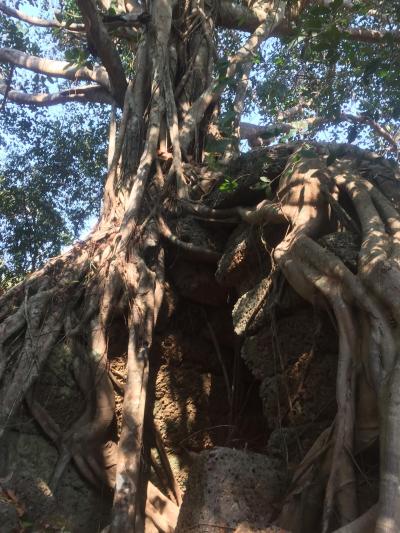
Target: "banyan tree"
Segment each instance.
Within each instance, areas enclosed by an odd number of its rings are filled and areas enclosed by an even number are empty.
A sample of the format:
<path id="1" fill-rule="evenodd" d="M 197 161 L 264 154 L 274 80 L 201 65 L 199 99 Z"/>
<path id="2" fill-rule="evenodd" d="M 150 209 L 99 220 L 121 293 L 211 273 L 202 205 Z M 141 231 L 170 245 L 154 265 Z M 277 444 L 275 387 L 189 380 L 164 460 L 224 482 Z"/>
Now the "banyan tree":
<path id="1" fill-rule="evenodd" d="M 328 317 L 337 340 L 335 359 L 334 414 L 294 466 L 272 522 L 288 531 L 400 532 L 400 353 L 400 191 L 397 165 L 399 104 L 399 9 L 395 2 L 219 0 L 98 0 L 78 0 L 64 3 L 59 12 L 38 17 L 0 2 L 3 23 L 49 31 L 60 52 L 56 60 L 7 46 L 0 47 L 2 112 L 13 106 L 87 105 L 88 113 L 95 113 L 101 103 L 110 113 L 107 174 L 104 180 L 100 217 L 91 232 L 0 295 L 0 435 L 6 436 L 9 423 L 21 408 L 27 409 L 59 453 L 49 484 L 55 491 L 70 461 L 88 483 L 109 488 L 113 501 L 108 528 L 112 532 L 142 532 L 149 519 L 160 532 L 174 531 L 182 499 L 152 414 L 152 362 L 154 333 L 165 309 L 164 295 L 172 280 L 184 275 L 176 269 L 175 258 L 180 257 L 214 280 L 206 291 L 222 290 L 235 333 L 234 349 L 240 352 L 248 333 L 269 328 L 282 304 L 283 287 L 295 295 L 291 306 L 303 304 Z M 76 407 L 76 419 L 65 429 L 41 400 L 36 386 L 51 354 L 62 345 L 84 400 Z M 377 462 L 378 500 L 367 504 L 359 490 L 359 456 L 372 449 Z M 148 479 L 146 434 L 153 435 L 170 488 L 167 492 Z M 18 87 L 18 78 L 27 71 L 64 81 L 59 92 L 28 92 Z M 245 254 L 260 262 L 260 277 L 249 280 L 250 273 L 231 276 L 241 258 L 236 245 L 249 231 L 258 236 L 258 245 L 245 240 Z M 125 359 L 119 376 L 110 370 L 111 351 L 117 335 L 123 339 Z M 214 326 L 208 325 L 230 396 L 233 370 L 222 363 Z M 123 397 L 122 412 L 116 413 L 115 391 Z M 255 105 L 262 120 L 253 125 Z M 265 252 L 256 256 L 260 241 Z"/>

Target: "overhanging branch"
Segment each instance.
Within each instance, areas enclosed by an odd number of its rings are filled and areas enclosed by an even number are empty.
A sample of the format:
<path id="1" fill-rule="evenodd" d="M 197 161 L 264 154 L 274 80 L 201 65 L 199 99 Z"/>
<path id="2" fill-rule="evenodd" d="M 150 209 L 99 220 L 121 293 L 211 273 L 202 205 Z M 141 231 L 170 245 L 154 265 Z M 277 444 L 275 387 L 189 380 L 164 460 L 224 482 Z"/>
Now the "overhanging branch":
<path id="1" fill-rule="evenodd" d="M 110 88 L 108 75 L 105 69 L 101 67 L 92 70 L 86 67 L 81 67 L 65 61 L 61 61 L 46 59 L 30 55 L 14 49 L 8 48 L 0 48 L 0 62 L 8 63 L 34 72 L 50 76 L 72 80 L 79 80 L 94 81 L 108 90 Z"/>
<path id="2" fill-rule="evenodd" d="M 384 44 L 389 45 L 390 42 L 396 43 L 400 43 L 400 32 L 396 31 L 374 30 L 372 29 L 352 27 L 345 28 L 341 27 L 336 27 L 342 40 L 346 40 L 369 43 L 372 44 Z M 290 37 L 291 35 L 295 35 L 291 29 L 287 25 L 286 21 L 285 21 L 272 32 L 272 36 L 279 37 Z"/>
<path id="3" fill-rule="evenodd" d="M 30 94 L 10 88 L 7 93 L 7 86 L 6 82 L 0 80 L 0 92 L 8 101 L 22 105 L 30 105 L 40 107 L 50 106 L 72 102 L 76 102 L 84 104 L 91 102 L 95 103 L 112 104 L 114 101 L 111 95 L 100 86 L 85 86 L 67 90 L 56 93 L 42 93 Z"/>
<path id="4" fill-rule="evenodd" d="M 300 130 L 312 127 L 316 128 L 330 122 L 351 122 L 355 124 L 359 124 L 369 126 L 377 136 L 381 137 L 386 140 L 394 151 L 398 151 L 399 147 L 395 139 L 384 127 L 368 117 L 361 115 L 356 115 L 348 113 L 342 113 L 335 119 L 330 119 L 323 117 L 310 117 L 300 120 L 292 122 L 280 122 L 263 126 L 244 122 L 240 122 L 240 138 L 243 140 L 248 140 L 251 146 L 259 145 L 258 139 L 269 139 L 280 135 L 289 133 L 292 130 Z"/>
<path id="5" fill-rule="evenodd" d="M 216 25 L 228 29 L 234 29 L 249 32 L 254 32 L 259 25 L 265 20 L 265 12 L 264 14 L 259 11 L 255 12 L 242 4 L 232 3 L 231 1 L 221 0 L 217 14 Z"/>
<path id="6" fill-rule="evenodd" d="M 68 24 L 59 21 L 55 19 L 52 20 L 44 19 L 28 15 L 21 11 L 7 6 L 0 1 L 0 11 L 9 16 L 17 19 L 27 23 L 34 26 L 50 28 L 66 28 L 72 31 L 84 31 L 84 28 L 83 24 L 75 24 L 77 23 Z"/>
<path id="7" fill-rule="evenodd" d="M 340 121 L 350 121 L 350 122 L 363 124 L 368 126 L 379 136 L 385 139 L 391 146 L 394 151 L 398 151 L 399 146 L 396 141 L 388 131 L 382 126 L 370 118 L 362 115 L 356 115 L 345 113 L 340 114 Z"/>
<path id="8" fill-rule="evenodd" d="M 77 0 L 78 6 L 82 14 L 88 38 L 94 46 L 109 76 L 112 91 L 119 105 L 123 106 L 124 97 L 127 87 L 127 83 L 125 73 L 119 56 L 110 37 L 93 0 Z"/>
<path id="9" fill-rule="evenodd" d="M 229 29 L 234 29 L 252 33 L 265 18 L 265 14 L 259 10 L 250 9 L 244 5 L 233 3 L 228 0 L 221 0 L 216 22 L 217 26 Z M 350 27 L 348 28 L 338 28 L 343 39 L 369 43 L 374 44 L 388 44 L 391 40 L 396 43 L 400 42 L 400 31 L 377 30 L 365 28 Z M 271 35 L 277 37 L 288 37 L 293 34 L 294 35 L 288 24 L 288 16 L 273 30 Z M 306 6 L 307 2 L 301 0 L 298 13 Z M 320 4 L 325 2 L 316 2 Z"/>
<path id="10" fill-rule="evenodd" d="M 288 133 L 292 127 L 289 123 L 279 123 L 265 126 L 253 124 L 246 122 L 240 122 L 240 139 L 245 140 L 254 141 L 255 139 L 265 137 L 265 138 L 272 137 L 283 134 L 284 133 Z"/>
<path id="11" fill-rule="evenodd" d="M 339 28 L 344 39 L 363 42 L 374 44 L 385 44 L 389 45 L 389 42 L 392 41 L 398 43 L 400 42 L 400 31 L 387 31 L 377 30 L 362 28 L 345 28 L 341 29 Z"/>

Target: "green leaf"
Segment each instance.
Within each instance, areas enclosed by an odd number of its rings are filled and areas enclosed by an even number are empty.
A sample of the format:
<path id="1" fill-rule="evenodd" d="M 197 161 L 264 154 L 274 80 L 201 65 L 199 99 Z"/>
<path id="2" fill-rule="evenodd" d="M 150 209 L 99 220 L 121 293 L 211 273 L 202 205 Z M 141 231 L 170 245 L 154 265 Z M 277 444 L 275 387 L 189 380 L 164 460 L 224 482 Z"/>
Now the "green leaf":
<path id="1" fill-rule="evenodd" d="M 223 192 L 233 192 L 238 187 L 238 183 L 237 179 L 233 179 L 228 177 L 224 179 L 224 181 L 219 185 L 218 189 Z"/>
<path id="2" fill-rule="evenodd" d="M 380 78 L 384 79 L 390 76 L 391 74 L 391 70 L 389 69 L 383 68 L 378 71 L 377 74 Z"/>
<path id="3" fill-rule="evenodd" d="M 285 60 L 282 56 L 277 56 L 273 61 L 274 64 L 279 67 L 285 65 L 286 61 Z"/>
<path id="4" fill-rule="evenodd" d="M 83 55 L 84 51 L 76 47 L 73 47 L 73 48 L 66 50 L 64 56 L 67 61 L 73 63 L 79 63 L 80 59 Z"/>

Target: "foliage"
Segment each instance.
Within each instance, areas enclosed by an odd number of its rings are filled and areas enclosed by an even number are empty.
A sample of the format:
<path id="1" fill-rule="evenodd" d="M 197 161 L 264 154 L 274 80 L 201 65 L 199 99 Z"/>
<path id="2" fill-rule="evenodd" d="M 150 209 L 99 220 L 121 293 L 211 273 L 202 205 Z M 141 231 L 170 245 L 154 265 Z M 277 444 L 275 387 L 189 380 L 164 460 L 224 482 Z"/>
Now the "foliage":
<path id="1" fill-rule="evenodd" d="M 238 183 L 237 179 L 229 178 L 231 177 L 226 177 L 219 186 L 219 190 L 225 192 L 232 192 L 237 189 Z"/>
<path id="2" fill-rule="evenodd" d="M 0 123 L 2 129 L 1 146 L 7 153 L 7 157 L 0 161 L 0 230 L 1 236 L 0 251 L 3 261 L 0 265 L 0 284 L 4 285 L 41 266 L 47 258 L 58 254 L 62 248 L 80 236 L 86 224 L 99 210 L 106 162 L 107 113 L 96 105 L 85 109 L 69 104 L 63 117 L 50 111 L 39 110 L 34 112 L 8 105 Z"/>
<path id="3" fill-rule="evenodd" d="M 355 25 L 372 29 L 376 28 L 397 29 L 400 23 L 400 11 L 395 2 L 372 2 L 354 3 L 352 9 L 345 7 L 343 1 L 337 0 L 327 5 L 311 5 L 300 17 L 290 38 L 276 40 L 264 50 L 263 61 L 255 67 L 256 75 L 254 89 L 258 104 L 267 120 L 272 121 L 303 101 L 305 109 L 296 117 L 315 116 L 326 118 L 328 122 L 335 123 L 341 112 L 354 112 L 377 121 L 395 135 L 400 127 L 400 85 L 398 81 L 398 74 L 400 67 L 400 56 L 390 34 L 383 44 L 373 44 L 347 39 L 343 28 Z M 356 139 L 365 146 L 379 151 L 389 148 L 367 128 L 350 125 L 336 127 L 328 131 L 331 139 L 339 139 L 354 143 Z M 316 130 L 311 129 L 309 136 L 315 136 Z"/>

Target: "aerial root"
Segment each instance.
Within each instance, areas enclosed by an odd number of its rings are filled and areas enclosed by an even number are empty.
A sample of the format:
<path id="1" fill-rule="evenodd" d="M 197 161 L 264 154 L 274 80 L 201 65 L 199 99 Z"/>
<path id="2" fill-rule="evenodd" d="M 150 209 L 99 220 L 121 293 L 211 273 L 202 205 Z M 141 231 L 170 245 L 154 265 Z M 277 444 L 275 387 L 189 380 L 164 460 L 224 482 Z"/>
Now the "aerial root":
<path id="1" fill-rule="evenodd" d="M 329 305 L 335 314 L 339 335 L 337 390 L 338 410 L 334 425 L 322 434 L 301 464 L 293 479 L 292 499 L 309 483 L 323 502 L 322 529 L 326 533 L 335 525 L 335 510 L 342 527 L 335 533 L 352 533 L 373 530 L 375 522 L 379 533 L 400 531 L 400 508 L 397 490 L 400 479 L 397 445 L 400 439 L 400 366 L 391 322 L 400 323 L 398 300 L 400 283 L 400 225 L 397 211 L 378 189 L 365 180 L 322 165 L 320 157 L 297 163 L 293 157 L 281 179 L 277 203 L 265 200 L 253 208 L 212 209 L 187 200 L 179 150 L 175 145 L 172 172 L 176 176 L 181 204 L 187 212 L 212 220 L 246 221 L 250 224 L 276 223 L 290 225 L 291 230 L 275 250 L 274 257 L 284 275 L 297 292 L 314 305 Z M 152 212 L 143 225 L 143 233 L 132 248 L 128 236 L 120 247 L 117 241 L 98 247 L 94 269 L 97 275 L 79 284 L 88 271 L 87 260 L 94 252 L 81 252 L 75 270 L 65 262 L 29 280 L 5 301 L 10 316 L 0 323 L 0 380 L 19 345 L 21 353 L 11 385 L 2 383 L 1 409 L 9 415 L 11 403 L 17 405 L 24 393 L 33 416 L 58 449 L 59 457 L 50 486 L 55 490 L 69 461 L 73 459 L 80 472 L 91 484 L 114 487 L 116 478 L 122 480 L 116 491 L 112 532 L 122 531 L 121 519 L 140 523 L 139 495 L 146 484 L 141 472 L 141 456 L 150 350 L 154 326 L 162 300 L 164 283 L 163 260 Z M 379 513 L 376 505 L 358 518 L 354 467 L 356 414 L 355 396 L 356 380 L 361 371 L 379 397 L 381 421 L 381 476 Z M 85 399 L 85 408 L 76 422 L 64 433 L 35 397 L 33 382 L 51 350 L 60 338 L 64 326 L 66 342 L 71 342 L 76 364 L 76 379 Z M 106 439 L 115 413 L 113 391 L 107 360 L 107 328 L 117 309 L 126 313 L 129 328 L 128 379 L 125 386 L 113 379 L 124 395 L 123 427 L 118 452 L 116 443 Z M 329 229 L 328 203 L 343 226 L 360 234 L 358 227 L 338 202 L 337 189 L 342 189 L 351 200 L 360 222 L 362 242 L 358 275 L 354 275 L 337 256 L 321 247 L 315 240 Z M 170 533 L 175 526 L 182 497 L 159 433 L 155 429 L 155 439 L 169 499 L 148 482 L 147 489 L 146 514 L 160 530 Z M 160 215 L 157 221 L 159 234 L 194 259 L 214 263 L 221 257 L 218 253 L 181 241 L 173 233 Z M 176 139 L 174 108 L 169 108 L 168 124 L 170 137 Z M 86 314 L 79 317 L 71 300 L 83 297 Z M 146 246 L 157 259 L 151 265 L 144 261 Z M 83 331 L 89 325 L 89 357 Z M 285 513 L 294 515 L 293 508 L 288 500 Z M 312 471 L 316 461 L 320 464 L 320 475 Z"/>
<path id="2" fill-rule="evenodd" d="M 7 421 L 13 414 L 23 400 L 25 395 L 34 383 L 49 355 L 59 342 L 69 315 L 83 295 L 87 308 L 92 315 L 96 311 L 97 303 L 92 306 L 86 297 L 90 284 L 87 277 L 91 275 L 90 268 L 95 269 L 98 265 L 94 256 L 97 250 L 104 247 L 104 239 L 108 238 L 108 232 L 99 238 L 95 233 L 86 242 L 77 244 L 70 250 L 58 257 L 51 259 L 42 269 L 31 275 L 0 298 L 3 306 L 1 311 L 0 336 L 0 436 L 4 432 Z M 4 379 L 7 368 L 11 370 Z M 15 359 L 15 363 L 11 369 L 11 362 Z M 81 322 L 85 322 L 84 316 Z"/>
<path id="3" fill-rule="evenodd" d="M 336 530 L 332 533 L 372 533 L 375 531 L 375 527 L 378 511 L 378 504 L 375 504 L 367 511 L 355 520 L 352 522 Z"/>
<path id="4" fill-rule="evenodd" d="M 356 378 L 354 370 L 359 352 L 357 341 L 359 337 L 358 326 L 354 316 L 353 306 L 360 306 L 363 312 L 370 316 L 375 314 L 376 307 L 367 296 L 367 292 L 361 281 L 346 268 L 342 261 L 333 254 L 319 246 L 310 236 L 316 236 L 327 223 L 327 219 L 322 215 L 331 176 L 318 158 L 313 161 L 289 163 L 290 171 L 285 174 L 280 184 L 281 208 L 292 224 L 292 229 L 276 249 L 274 257 L 288 280 L 297 292 L 314 305 L 324 306 L 327 302 L 335 314 L 339 335 L 339 351 L 336 394 L 338 405 L 338 410 L 334 425 L 330 452 L 324 459 L 328 474 L 323 507 L 322 530 L 326 533 L 331 529 L 334 510 L 338 511 L 339 523 L 343 525 L 353 522 L 358 516 L 356 492 L 356 482 L 353 461 L 353 452 L 355 417 L 355 388 Z"/>
<path id="5" fill-rule="evenodd" d="M 356 492 L 356 482 L 352 460 L 353 454 L 353 438 L 355 418 L 355 387 L 354 364 L 353 358 L 356 352 L 356 328 L 351 311 L 344 301 L 340 300 L 336 302 L 332 302 L 339 329 L 339 355 L 337 377 L 337 395 L 338 409 L 335 422 L 334 443 L 331 469 L 325 493 L 323 520 L 323 532 L 328 533 L 334 508 L 334 501 L 336 496 L 341 525 L 354 520 L 358 515 Z"/>
<path id="6" fill-rule="evenodd" d="M 336 390 L 338 409 L 332 440 L 333 448 L 324 461 L 330 464 L 326 486 L 322 528 L 325 533 L 332 527 L 333 509 L 338 511 L 340 523 L 344 526 L 339 531 L 361 531 L 362 527 L 373 529 L 376 520 L 376 533 L 400 532 L 400 505 L 398 491 L 400 484 L 400 464 L 396 445 L 400 438 L 400 366 L 396 338 L 396 327 L 400 322 L 400 225 L 398 213 L 389 200 L 371 183 L 340 165 L 321 173 L 321 165 L 317 159 L 304 164 L 292 165 L 280 184 L 282 212 L 286 214 L 292 230 L 275 250 L 274 257 L 287 279 L 299 294 L 316 306 L 327 302 L 335 314 L 339 335 L 339 361 Z M 363 443 L 363 438 L 355 439 L 354 430 L 356 425 L 355 382 L 360 376 L 360 372 L 373 387 L 364 399 L 357 402 L 357 417 L 362 416 L 369 403 L 378 401 L 380 414 L 380 492 L 379 511 L 375 508 L 358 519 L 353 460 L 353 442 Z M 338 188 L 345 192 L 352 203 L 361 225 L 361 245 L 357 275 L 353 274 L 336 255 L 320 246 L 314 239 L 325 232 L 327 219 L 321 216 L 323 209 L 321 203 L 329 174 Z M 342 222 L 345 213 L 339 212 Z M 320 185 L 315 181 L 314 177 L 319 177 Z M 345 225 L 350 228 L 348 219 Z M 298 201 L 301 196 L 304 203 Z"/>
<path id="7" fill-rule="evenodd" d="M 12 379 L 3 381 L 0 400 L 0 437 L 5 430 L 7 418 L 11 417 L 22 401 L 25 393 L 33 383 L 39 374 L 47 358 L 57 341 L 62 328 L 62 318 L 63 312 L 62 295 L 54 294 L 50 303 L 50 296 L 42 301 L 40 306 L 30 307 L 26 299 L 25 311 L 26 329 Z"/>
<path id="8" fill-rule="evenodd" d="M 325 493 L 322 529 L 324 533 L 329 531 L 334 510 L 337 505 L 338 514 L 341 525 L 352 521 L 358 516 L 355 488 L 356 484 L 352 459 L 353 453 L 355 378 L 353 370 L 356 347 L 356 338 L 357 329 L 350 308 L 343 298 L 343 289 L 322 266 L 323 261 L 319 258 L 314 258 L 308 249 L 307 254 L 308 262 L 296 255 L 297 248 L 292 245 L 284 254 L 278 256 L 278 262 L 296 290 L 301 293 L 306 293 L 313 304 L 317 302 L 318 294 L 324 297 L 329 303 L 335 314 L 339 332 L 339 355 L 337 377 L 337 394 L 338 410 L 332 437 L 333 447 Z M 302 236 L 303 245 L 307 238 Z M 312 288 L 311 292 L 308 287 Z"/>
<path id="9" fill-rule="evenodd" d="M 178 507 L 180 507 L 182 503 L 182 493 L 180 488 L 178 484 L 172 469 L 170 463 L 164 444 L 161 434 L 157 426 L 155 421 L 153 421 L 154 429 L 155 440 L 158 453 L 163 467 L 167 475 L 168 480 L 172 489 Z"/>
<path id="10" fill-rule="evenodd" d="M 78 418 L 64 434 L 59 426 L 35 398 L 35 388 L 31 388 L 26 395 L 27 404 L 33 416 L 44 432 L 56 446 L 59 453 L 59 457 L 50 482 L 50 488 L 55 491 L 66 468 L 72 458 L 82 476 L 93 485 L 97 487 L 108 480 L 105 476 L 109 470 L 104 470 L 105 463 L 104 459 L 107 455 L 110 443 L 95 439 L 99 437 L 98 427 L 103 426 L 104 433 L 109 429 L 108 415 L 99 421 L 104 415 L 104 411 L 97 408 L 94 396 L 95 387 L 92 375 L 87 364 L 79 362 L 79 371 L 75 364 L 74 373 L 80 389 L 85 399 L 84 410 Z M 92 453 L 96 454 L 99 459 L 93 460 Z"/>
<path id="11" fill-rule="evenodd" d="M 50 483 L 51 491 L 55 491 L 65 469 L 72 457 L 81 476 L 92 485 L 101 491 L 105 485 L 114 490 L 115 482 L 117 455 L 117 445 L 112 440 L 98 447 L 97 453 L 92 444 L 82 442 L 76 435 L 81 427 L 86 425 L 90 414 L 90 402 L 87 403 L 83 413 L 65 434 L 51 416 L 36 399 L 34 387 L 26 394 L 26 401 L 32 415 L 47 436 L 55 445 L 59 453 L 59 458 L 56 464 Z M 172 533 L 176 525 L 180 507 L 160 492 L 150 481 L 147 488 L 146 514 L 163 533 Z"/>
<path id="12" fill-rule="evenodd" d="M 269 200 L 263 200 L 254 207 L 238 207 L 217 209 L 208 207 L 202 204 L 185 199 L 180 201 L 180 203 L 186 212 L 197 215 L 207 220 L 228 220 L 232 222 L 237 222 L 241 220 L 249 224 L 258 224 L 269 223 L 276 224 L 287 223 L 287 218 L 282 211 L 279 203 L 275 203 Z"/>
<path id="13" fill-rule="evenodd" d="M 82 443 L 75 442 L 73 438 L 75 430 L 83 423 L 87 422 L 88 409 L 85 409 L 84 414 L 73 425 L 67 432 L 63 433 L 60 427 L 35 398 L 34 387 L 26 394 L 26 401 L 32 415 L 43 431 L 54 444 L 58 450 L 59 456 L 56 464 L 49 484 L 52 491 L 55 492 L 63 474 L 71 459 L 73 458 L 78 470 L 85 479 L 93 486 L 100 487 L 100 481 L 92 471 L 84 456 L 84 447 Z"/>
<path id="14" fill-rule="evenodd" d="M 400 288 L 400 225 L 398 212 L 383 194 L 370 183 L 343 170 L 337 179 L 340 185 L 345 188 L 352 200 L 362 226 L 363 236 L 359 264 L 359 275 L 381 307 L 381 327 L 371 339 L 375 341 L 375 351 L 370 348 L 369 359 L 370 367 L 378 396 L 381 423 L 380 432 L 380 496 L 376 532 L 383 533 L 393 533 L 400 530 L 400 501 L 398 490 L 400 483 L 400 470 L 396 443 L 400 437 L 400 418 L 399 414 L 400 402 L 399 388 L 400 384 L 399 354 L 391 321 L 400 324 L 400 308 L 399 304 Z"/>
<path id="15" fill-rule="evenodd" d="M 188 258 L 195 261 L 200 261 L 213 264 L 217 263 L 221 257 L 221 254 L 215 251 L 187 242 L 180 240 L 177 236 L 173 234 L 163 218 L 159 214 L 158 221 L 158 225 L 162 236 L 185 253 Z"/>
<path id="16" fill-rule="evenodd" d="M 283 504 L 280 515 L 276 522 L 282 527 L 290 531 L 295 530 L 306 518 L 310 531 L 318 529 L 320 517 L 320 508 L 322 504 L 324 487 L 326 483 L 329 473 L 331 454 L 333 444 L 332 439 L 334 428 L 334 423 L 320 434 L 295 471 L 291 482 L 290 489 Z M 302 500 L 302 504 L 299 506 L 299 495 L 303 493 Z M 316 463 L 320 468 L 315 468 Z M 307 517 L 303 516 L 307 513 Z"/>
<path id="17" fill-rule="evenodd" d="M 114 501 L 111 530 L 116 532 L 123 531 L 127 522 L 134 524 L 139 531 L 143 528 L 143 519 L 140 509 L 140 496 L 145 483 L 141 466 L 141 461 L 149 369 L 149 354 L 152 343 L 154 327 L 162 301 L 164 288 L 164 254 L 159 242 L 159 237 L 155 224 L 149 224 L 144 233 L 141 256 L 137 248 L 131 250 L 129 268 L 123 272 L 125 285 L 129 295 L 127 379 L 124 391 L 124 398 L 122 416 L 122 428 L 118 448 L 116 475 L 117 480 Z M 143 259 L 146 255 L 146 250 L 152 251 L 147 262 Z"/>
<path id="18" fill-rule="evenodd" d="M 381 387 L 380 400 L 380 408 L 382 419 L 380 430 L 380 474 L 379 497 L 379 511 L 377 520 L 376 533 L 394 533 L 400 531 L 400 521 L 399 488 L 400 484 L 399 457 L 398 445 L 400 437 L 400 361 L 398 357 L 387 378 Z"/>

